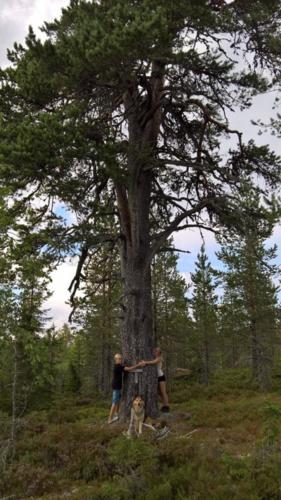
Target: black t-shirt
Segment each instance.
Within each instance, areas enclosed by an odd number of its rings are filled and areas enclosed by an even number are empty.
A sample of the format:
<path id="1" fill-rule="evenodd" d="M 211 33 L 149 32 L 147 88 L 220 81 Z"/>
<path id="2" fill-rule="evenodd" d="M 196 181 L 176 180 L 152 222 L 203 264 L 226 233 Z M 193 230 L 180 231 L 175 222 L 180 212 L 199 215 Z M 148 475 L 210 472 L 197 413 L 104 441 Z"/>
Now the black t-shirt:
<path id="1" fill-rule="evenodd" d="M 121 390 L 122 388 L 122 377 L 124 370 L 124 365 L 120 364 L 115 364 L 114 367 L 113 372 L 112 389 L 115 390 Z"/>

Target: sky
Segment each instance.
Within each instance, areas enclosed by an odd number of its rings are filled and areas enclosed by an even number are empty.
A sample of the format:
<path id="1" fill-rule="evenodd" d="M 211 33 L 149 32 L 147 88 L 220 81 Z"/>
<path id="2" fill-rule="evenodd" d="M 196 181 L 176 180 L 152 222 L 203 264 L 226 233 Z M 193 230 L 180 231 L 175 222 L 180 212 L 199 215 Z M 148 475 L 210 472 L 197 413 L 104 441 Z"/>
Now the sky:
<path id="1" fill-rule="evenodd" d="M 23 42 L 30 24 L 36 33 L 40 34 L 39 27 L 45 22 L 60 16 L 61 8 L 68 6 L 69 0 L 1 0 L 0 21 L 0 66 L 7 65 L 6 52 L 7 47 L 12 48 L 14 41 Z M 254 138 L 258 145 L 269 144 L 277 153 L 281 153 L 280 139 L 267 135 L 258 136 L 256 127 L 251 124 L 252 117 L 267 121 L 271 113 L 271 106 L 273 99 L 272 93 L 255 98 L 254 107 L 243 112 L 237 111 L 230 117 L 232 127 L 242 131 L 246 140 Z M 71 308 L 66 303 L 69 297 L 68 287 L 75 271 L 76 261 L 68 261 L 57 269 L 52 275 L 52 283 L 50 288 L 53 293 L 45 305 L 56 326 L 60 327 L 67 319 Z M 190 274 L 194 269 L 194 263 L 203 240 L 197 230 L 189 230 L 176 233 L 174 237 L 175 247 L 184 250 L 189 250 L 189 254 L 183 253 L 179 255 L 178 268 L 187 281 L 190 282 Z M 214 267 L 218 267 L 219 263 L 215 253 L 218 249 L 213 233 L 204 232 L 204 237 L 207 254 Z M 281 227 L 277 227 L 272 238 L 267 244 L 279 243 L 281 239 Z M 276 263 L 281 264 L 281 245 Z"/>

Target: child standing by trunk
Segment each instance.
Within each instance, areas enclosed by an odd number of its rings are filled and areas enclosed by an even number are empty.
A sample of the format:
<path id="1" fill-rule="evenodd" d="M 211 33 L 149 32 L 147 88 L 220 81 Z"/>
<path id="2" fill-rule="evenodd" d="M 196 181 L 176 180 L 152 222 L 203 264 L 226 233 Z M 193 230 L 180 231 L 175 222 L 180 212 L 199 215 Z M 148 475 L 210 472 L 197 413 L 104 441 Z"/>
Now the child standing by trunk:
<path id="1" fill-rule="evenodd" d="M 166 379 L 165 375 L 163 371 L 163 362 L 164 362 L 161 350 L 159 347 L 156 347 L 153 352 L 154 358 L 153 360 L 148 360 L 142 361 L 147 365 L 156 365 L 157 369 L 158 384 L 158 388 L 162 402 L 162 406 L 161 411 L 165 413 L 169 413 L 170 410 L 169 405 L 169 401 L 167 393 L 166 384 Z"/>
<path id="2" fill-rule="evenodd" d="M 110 424 L 113 422 L 118 420 L 119 416 L 118 416 L 122 391 L 123 379 L 123 373 L 132 371 L 140 367 L 144 366 L 145 362 L 139 362 L 138 364 L 129 367 L 122 364 L 122 358 L 121 354 L 117 353 L 114 357 L 114 361 L 115 363 L 113 371 L 112 387 L 113 391 L 112 396 L 112 404 L 109 415 L 108 422 Z"/>

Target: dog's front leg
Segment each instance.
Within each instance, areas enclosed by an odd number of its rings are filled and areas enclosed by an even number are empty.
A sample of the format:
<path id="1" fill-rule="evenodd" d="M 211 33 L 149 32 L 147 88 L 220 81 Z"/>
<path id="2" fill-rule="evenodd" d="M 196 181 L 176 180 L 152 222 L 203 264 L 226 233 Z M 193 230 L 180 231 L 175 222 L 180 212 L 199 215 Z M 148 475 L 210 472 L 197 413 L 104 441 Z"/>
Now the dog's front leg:
<path id="1" fill-rule="evenodd" d="M 139 429 L 138 430 L 140 436 L 142 433 L 143 422 L 140 420 L 139 423 Z"/>
<path id="2" fill-rule="evenodd" d="M 133 413 L 131 410 L 131 416 L 129 426 L 129 428 L 127 432 L 127 434 L 130 438 L 132 435 L 132 431 L 134 419 Z"/>
<path id="3" fill-rule="evenodd" d="M 136 417 L 134 420 L 134 425 L 135 433 L 138 437 L 138 421 Z"/>

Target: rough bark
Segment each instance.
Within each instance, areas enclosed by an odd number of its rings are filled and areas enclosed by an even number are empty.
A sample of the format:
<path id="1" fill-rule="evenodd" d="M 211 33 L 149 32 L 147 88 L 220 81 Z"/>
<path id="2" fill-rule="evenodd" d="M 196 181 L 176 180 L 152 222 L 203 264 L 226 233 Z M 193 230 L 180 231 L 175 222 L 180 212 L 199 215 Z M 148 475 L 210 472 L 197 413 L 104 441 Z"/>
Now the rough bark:
<path id="1" fill-rule="evenodd" d="M 150 250 L 149 231 L 150 185 L 150 172 L 141 172 L 139 176 L 138 187 L 134 195 L 130 192 L 127 206 L 130 214 L 130 233 L 124 237 L 121 246 L 121 254 L 122 276 L 124 291 L 124 319 L 122 327 L 122 347 L 124 359 L 128 365 L 133 364 L 142 359 L 151 359 L 153 346 L 152 307 L 151 294 L 151 271 L 149 255 Z M 124 392 L 125 398 L 125 413 L 128 414 L 133 396 L 137 391 L 145 398 L 147 415 L 156 416 L 157 410 L 157 380 L 155 367 L 145 367 L 142 374 L 138 374 L 138 381 L 136 385 L 134 374 L 128 374 L 125 380 Z"/>
<path id="2" fill-rule="evenodd" d="M 144 269 L 140 263 L 137 267 L 133 256 L 126 265 L 125 282 L 125 293 L 126 297 L 125 301 L 126 315 L 123 325 L 122 334 L 122 340 L 123 352 L 125 363 L 132 364 L 141 359 L 151 359 L 153 346 L 152 323 L 151 294 L 150 283 L 150 267 Z M 155 417 L 157 413 L 157 381 L 156 370 L 154 366 L 143 368 L 143 373 L 138 375 L 138 382 L 135 384 L 135 377 L 133 373 L 128 374 L 125 380 L 125 407 L 127 415 L 133 397 L 135 393 L 139 393 L 144 397 L 146 404 L 146 410 L 148 415 Z"/>
<path id="3" fill-rule="evenodd" d="M 150 239 L 150 220 L 152 177 L 151 169 L 147 168 L 154 160 L 154 150 L 159 133 L 161 118 L 161 102 L 163 83 L 163 66 L 154 63 L 150 80 L 147 100 L 143 103 L 138 93 L 137 82 L 131 82 L 130 87 L 124 97 L 124 104 L 128 120 L 129 149 L 128 162 L 129 179 L 125 185 L 117 181 L 115 185 L 122 232 L 122 238 L 120 246 L 121 254 L 121 269 L 124 294 L 122 336 L 122 349 L 125 362 L 129 364 L 133 364 L 141 359 L 151 359 L 153 346 L 153 329 L 151 287 L 151 261 L 153 257 Z M 124 394 L 125 398 L 125 413 L 128 414 L 132 398 L 135 392 L 141 393 L 145 399 L 147 414 L 153 417 L 157 415 L 157 383 L 156 368 L 152 366 L 143 368 L 143 373 L 138 375 L 138 381 L 136 385 L 134 374 L 128 374 L 125 381 Z"/>

